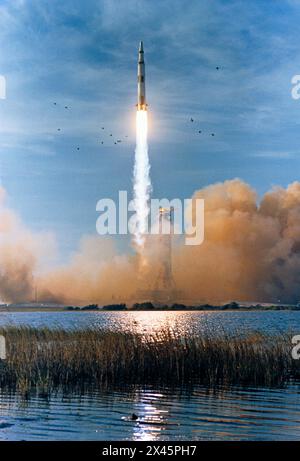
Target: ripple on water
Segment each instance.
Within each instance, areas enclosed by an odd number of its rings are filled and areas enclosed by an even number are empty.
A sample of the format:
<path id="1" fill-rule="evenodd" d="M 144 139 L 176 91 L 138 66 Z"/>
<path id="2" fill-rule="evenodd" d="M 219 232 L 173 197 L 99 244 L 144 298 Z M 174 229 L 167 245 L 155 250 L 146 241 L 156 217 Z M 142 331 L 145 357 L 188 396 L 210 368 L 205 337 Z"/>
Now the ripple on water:
<path id="1" fill-rule="evenodd" d="M 33 396 L 29 401 L 23 402 L 16 396 L 10 396 L 4 393 L 0 394 L 0 440 L 7 440 L 300 440 L 300 400 L 299 387 L 295 384 L 283 389 L 245 388 L 236 387 L 229 389 L 219 388 L 213 392 L 199 386 L 189 390 L 141 388 L 111 392 L 100 392 L 92 395 L 65 397 L 59 394 L 48 399 Z M 138 414 L 140 421 L 125 420 L 133 413 Z"/>

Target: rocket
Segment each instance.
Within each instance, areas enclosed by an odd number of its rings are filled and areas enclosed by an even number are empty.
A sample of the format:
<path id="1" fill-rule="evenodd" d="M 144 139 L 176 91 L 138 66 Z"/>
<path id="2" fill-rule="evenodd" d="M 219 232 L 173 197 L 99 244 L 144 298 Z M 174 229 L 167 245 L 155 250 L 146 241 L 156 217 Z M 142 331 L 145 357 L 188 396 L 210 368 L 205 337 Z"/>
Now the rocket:
<path id="1" fill-rule="evenodd" d="M 138 95 L 137 110 L 141 110 L 146 111 L 147 109 L 146 97 L 145 86 L 145 68 L 144 57 L 143 42 L 141 41 L 139 46 L 138 57 L 138 70 L 137 75 L 138 91 Z"/>

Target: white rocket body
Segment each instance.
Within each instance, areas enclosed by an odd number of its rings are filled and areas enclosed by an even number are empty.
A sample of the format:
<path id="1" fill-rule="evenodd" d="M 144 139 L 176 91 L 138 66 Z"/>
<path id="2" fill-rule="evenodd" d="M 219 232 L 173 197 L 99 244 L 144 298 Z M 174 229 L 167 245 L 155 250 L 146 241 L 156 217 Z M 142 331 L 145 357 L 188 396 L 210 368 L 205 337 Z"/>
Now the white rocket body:
<path id="1" fill-rule="evenodd" d="M 145 68 L 144 57 L 143 42 L 141 41 L 139 46 L 138 59 L 138 70 L 137 74 L 138 88 L 138 96 L 137 109 L 140 110 L 147 110 L 146 98 L 145 83 Z"/>

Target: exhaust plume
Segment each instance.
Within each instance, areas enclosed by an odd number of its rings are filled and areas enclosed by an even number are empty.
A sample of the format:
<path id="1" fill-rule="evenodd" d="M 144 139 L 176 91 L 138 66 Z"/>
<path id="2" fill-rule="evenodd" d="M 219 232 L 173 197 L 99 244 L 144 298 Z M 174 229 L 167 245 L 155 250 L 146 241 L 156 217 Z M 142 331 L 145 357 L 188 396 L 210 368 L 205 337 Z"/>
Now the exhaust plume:
<path id="1" fill-rule="evenodd" d="M 136 145 L 134 171 L 134 183 L 133 187 L 134 197 L 134 206 L 136 214 L 136 227 L 134 235 L 134 242 L 139 253 L 142 249 L 145 241 L 145 234 L 148 228 L 149 202 L 151 190 L 150 167 L 148 152 L 147 136 L 148 126 L 147 111 L 142 110 L 138 110 L 136 114 Z"/>

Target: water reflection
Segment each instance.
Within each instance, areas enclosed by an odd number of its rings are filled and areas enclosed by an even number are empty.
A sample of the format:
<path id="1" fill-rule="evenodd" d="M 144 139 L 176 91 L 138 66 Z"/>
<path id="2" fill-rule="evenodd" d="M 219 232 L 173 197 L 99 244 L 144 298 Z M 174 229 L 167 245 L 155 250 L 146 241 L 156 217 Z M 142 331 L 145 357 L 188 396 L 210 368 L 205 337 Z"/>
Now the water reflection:
<path id="1" fill-rule="evenodd" d="M 123 330 L 147 334 L 156 334 L 166 328 L 177 329 L 178 333 L 197 332 L 207 330 L 217 332 L 233 332 L 243 330 L 258 330 L 278 333 L 291 330 L 299 333 L 300 321 L 300 312 L 296 311 L 245 312 L 239 311 L 205 311 L 201 312 L 189 311 L 178 311 L 174 312 L 168 311 L 136 311 L 134 312 L 34 312 L 0 313 L 0 325 L 20 325 L 25 324 L 37 327 L 46 326 L 50 328 L 59 327 L 70 329 L 79 329 L 88 327 L 107 328 L 114 330 Z"/>
<path id="2" fill-rule="evenodd" d="M 170 440 L 300 440 L 300 401 L 299 386 L 295 384 L 283 389 L 244 388 L 235 387 L 231 389 L 219 388 L 212 392 L 202 387 L 190 389 L 163 389 L 143 388 L 104 392 L 81 396 L 67 396 L 57 395 L 49 400 L 33 395 L 29 401 L 23 403 L 16 397 L 4 393 L 0 394 L 0 440 L 145 440 L 149 441 Z M 135 412 L 139 417 L 139 422 L 123 420 L 129 416 Z"/>
<path id="3" fill-rule="evenodd" d="M 165 394 L 152 392 L 148 393 L 145 391 L 142 400 L 140 397 L 140 391 L 137 391 L 135 397 L 137 403 L 135 413 L 138 415 L 139 419 L 134 425 L 132 439 L 139 441 L 151 441 L 162 440 L 163 436 L 162 432 L 170 425 L 173 425 L 177 423 L 170 423 L 169 421 L 171 417 L 169 409 L 164 409 L 160 408 L 161 402 Z"/>

